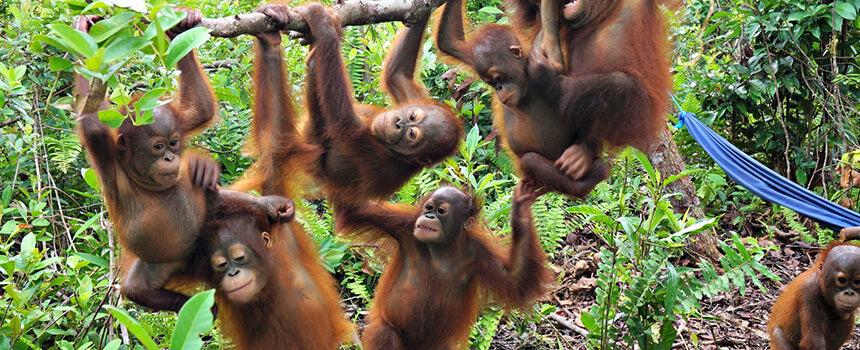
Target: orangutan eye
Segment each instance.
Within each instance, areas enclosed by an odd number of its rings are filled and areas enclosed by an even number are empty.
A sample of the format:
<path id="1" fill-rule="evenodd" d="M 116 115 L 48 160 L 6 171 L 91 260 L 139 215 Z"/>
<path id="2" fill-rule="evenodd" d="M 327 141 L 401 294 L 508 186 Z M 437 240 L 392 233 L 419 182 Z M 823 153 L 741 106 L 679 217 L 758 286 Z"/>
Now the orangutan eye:
<path id="1" fill-rule="evenodd" d="M 427 211 L 431 211 L 433 210 L 433 206 L 429 204 L 426 204 L 425 206 L 425 210 Z"/>
<path id="2" fill-rule="evenodd" d="M 246 259 L 246 255 L 243 253 L 241 253 L 234 257 L 235 262 L 240 263 L 240 264 L 245 263 Z"/>
<path id="3" fill-rule="evenodd" d="M 226 270 L 228 263 L 226 259 L 222 256 L 218 255 L 220 256 L 213 257 L 212 263 L 213 267 L 216 272 L 222 272 Z"/>
<path id="4" fill-rule="evenodd" d="M 446 210 L 445 209 L 440 207 L 438 210 L 438 213 L 441 214 L 445 214 L 446 212 Z"/>
<path id="5" fill-rule="evenodd" d="M 173 139 L 175 140 L 171 140 L 169 144 L 171 146 L 169 147 L 176 148 L 179 144 L 179 143 L 178 139 Z"/>
<path id="6" fill-rule="evenodd" d="M 848 283 L 848 282 L 847 278 L 843 277 L 838 277 L 837 280 L 838 284 L 843 285 Z"/>
<path id="7" fill-rule="evenodd" d="M 164 148 L 165 147 L 163 143 L 156 143 L 153 147 L 155 151 L 162 151 Z"/>
<path id="8" fill-rule="evenodd" d="M 408 137 L 410 141 L 414 141 L 417 140 L 420 134 L 420 131 L 416 128 L 410 128 L 408 135 Z"/>
<path id="9" fill-rule="evenodd" d="M 408 117 L 410 121 L 415 121 L 415 116 L 414 112 L 411 112 Z"/>

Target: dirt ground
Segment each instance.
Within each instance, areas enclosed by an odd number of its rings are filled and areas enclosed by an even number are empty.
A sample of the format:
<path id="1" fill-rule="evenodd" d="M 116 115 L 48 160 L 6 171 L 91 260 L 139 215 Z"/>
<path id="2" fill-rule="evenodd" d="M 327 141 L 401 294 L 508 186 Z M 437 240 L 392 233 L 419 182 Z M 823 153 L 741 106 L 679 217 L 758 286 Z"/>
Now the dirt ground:
<path id="1" fill-rule="evenodd" d="M 768 289 L 764 293 L 748 281 L 745 297 L 736 292 L 720 294 L 710 299 L 701 300 L 701 317 L 676 321 L 676 328 L 679 334 L 673 348 L 678 349 L 769 349 L 766 327 L 771 308 L 782 287 L 810 266 L 815 257 L 817 247 L 800 242 L 763 242 L 759 244 L 775 244 L 780 249 L 770 251 L 762 262 L 783 281 L 772 281 L 760 276 L 763 285 Z M 563 269 L 567 277 L 553 289 L 552 300 L 543 300 L 557 307 L 556 315 L 536 325 L 529 333 L 542 335 L 551 344 L 562 344 L 565 349 L 587 349 L 585 337 L 572 328 L 584 328 L 580 321 L 580 313 L 588 309 L 594 302 L 594 276 L 596 269 L 593 256 L 598 250 L 598 244 L 587 236 L 567 240 L 565 248 L 574 252 L 553 261 L 556 269 Z M 490 349 L 531 349 L 550 348 L 544 345 L 536 345 L 534 340 L 524 339 L 507 323 L 500 325 Z M 856 326 L 851 338 L 841 349 L 860 350 L 860 326 Z M 564 321 L 572 323 L 575 327 L 565 327 Z M 695 337 L 699 343 L 692 342 Z"/>

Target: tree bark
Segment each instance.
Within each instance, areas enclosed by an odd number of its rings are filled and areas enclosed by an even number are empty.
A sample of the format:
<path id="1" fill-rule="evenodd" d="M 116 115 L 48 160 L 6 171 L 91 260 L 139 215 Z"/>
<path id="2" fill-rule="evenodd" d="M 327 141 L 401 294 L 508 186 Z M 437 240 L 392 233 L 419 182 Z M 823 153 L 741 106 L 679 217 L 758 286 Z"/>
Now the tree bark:
<path id="1" fill-rule="evenodd" d="M 351 0 L 337 2 L 332 8 L 342 26 L 353 25 L 360 25 L 396 21 L 400 21 L 408 26 L 420 19 L 430 15 L 433 10 L 442 4 L 445 0 L 393 0 L 381 1 Z M 303 18 L 294 13 L 290 13 L 290 22 L 282 27 L 278 27 L 267 17 L 260 13 L 248 13 L 219 18 L 204 18 L 199 25 L 213 30 L 209 34 L 218 37 L 234 37 L 244 34 L 255 35 L 267 31 L 278 29 L 306 32 L 308 27 Z"/>
<path id="2" fill-rule="evenodd" d="M 656 170 L 663 174 L 663 178 L 678 174 L 685 169 L 685 164 L 679 153 L 671 131 L 667 125 L 660 133 L 657 141 L 648 155 L 649 159 Z M 675 213 L 686 213 L 693 218 L 700 219 L 704 218 L 704 213 L 692 182 L 689 177 L 685 176 L 667 185 L 664 189 L 664 193 L 681 193 L 680 198 L 672 196 L 669 200 Z M 698 233 L 690 237 L 685 248 L 687 252 L 707 259 L 716 263 L 722 255 L 718 249 L 717 238 L 713 229 L 709 229 Z"/>

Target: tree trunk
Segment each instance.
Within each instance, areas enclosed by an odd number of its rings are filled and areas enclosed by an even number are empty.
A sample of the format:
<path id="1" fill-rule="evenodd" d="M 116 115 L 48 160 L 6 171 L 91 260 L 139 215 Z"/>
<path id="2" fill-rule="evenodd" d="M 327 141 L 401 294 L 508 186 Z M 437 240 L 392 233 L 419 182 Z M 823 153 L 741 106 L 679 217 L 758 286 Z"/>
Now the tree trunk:
<path id="1" fill-rule="evenodd" d="M 664 178 L 678 174 L 685 169 L 685 164 L 679 153 L 671 131 L 667 125 L 660 133 L 657 142 L 652 146 L 652 150 L 648 155 L 649 159 L 656 170 L 660 172 Z M 676 213 L 686 213 L 690 216 L 697 219 L 704 218 L 704 213 L 692 182 L 689 177 L 685 176 L 667 185 L 664 189 L 664 193 L 681 193 L 680 197 L 671 197 L 670 201 Z M 687 252 L 707 259 L 716 263 L 722 255 L 718 249 L 717 238 L 712 228 L 701 232 L 690 237 L 685 248 Z"/>

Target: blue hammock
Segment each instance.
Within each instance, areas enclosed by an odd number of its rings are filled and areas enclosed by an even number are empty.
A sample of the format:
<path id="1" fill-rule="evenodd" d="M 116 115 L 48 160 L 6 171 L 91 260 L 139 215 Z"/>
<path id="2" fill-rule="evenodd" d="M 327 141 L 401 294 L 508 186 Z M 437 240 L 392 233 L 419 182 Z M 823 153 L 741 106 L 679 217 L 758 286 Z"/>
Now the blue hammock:
<path id="1" fill-rule="evenodd" d="M 696 118 L 694 114 L 682 110 L 679 114 L 679 124 L 675 127 L 680 127 L 686 124 L 688 132 L 716 162 L 732 180 L 764 199 L 768 201 L 782 205 L 811 218 L 826 226 L 838 230 L 847 227 L 860 226 L 860 214 L 833 203 L 778 174 L 750 157 L 721 137 L 711 129 Z"/>

